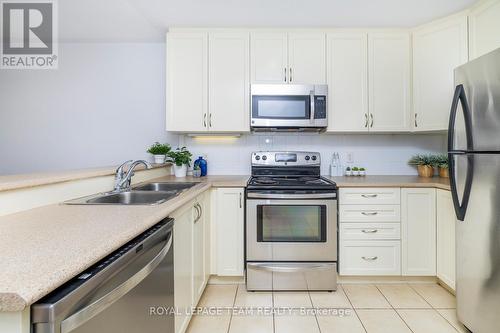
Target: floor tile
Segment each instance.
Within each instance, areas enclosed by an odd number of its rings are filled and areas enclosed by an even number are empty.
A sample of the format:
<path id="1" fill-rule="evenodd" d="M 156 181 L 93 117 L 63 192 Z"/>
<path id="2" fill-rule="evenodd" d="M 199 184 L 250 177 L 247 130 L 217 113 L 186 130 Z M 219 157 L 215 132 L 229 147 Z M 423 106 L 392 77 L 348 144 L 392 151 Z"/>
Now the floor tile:
<path id="1" fill-rule="evenodd" d="M 273 307 L 273 296 L 272 292 L 250 292 L 246 291 L 245 285 L 240 285 L 239 284 L 234 307 Z"/>
<path id="2" fill-rule="evenodd" d="M 421 295 L 432 307 L 437 308 L 456 308 L 456 301 L 454 296 L 445 289 L 437 284 L 412 284 L 411 287 L 415 289 L 417 293 Z"/>
<path id="3" fill-rule="evenodd" d="M 312 304 L 308 292 L 273 292 L 274 303 L 274 307 L 284 307 L 299 308 L 301 307 L 312 308 Z"/>
<path id="4" fill-rule="evenodd" d="M 199 315 L 193 316 L 187 329 L 186 333 L 227 333 L 229 326 L 231 318 L 230 312 L 219 316 L 215 315 Z"/>
<path id="5" fill-rule="evenodd" d="M 397 311 L 401 316 L 406 323 L 414 333 L 457 333 L 453 326 L 439 314 L 436 310 L 432 309 L 398 309 Z"/>
<path id="6" fill-rule="evenodd" d="M 361 323 L 354 310 L 347 310 L 345 316 L 331 315 L 318 315 L 316 316 L 320 329 L 321 333 L 364 333 L 366 332 Z"/>
<path id="7" fill-rule="evenodd" d="M 207 285 L 207 286 L 198 305 L 200 307 L 229 307 L 233 306 L 238 286 L 236 285 Z"/>
<path id="8" fill-rule="evenodd" d="M 374 285 L 360 284 L 347 284 L 342 286 L 348 298 L 354 307 L 355 308 L 391 308 L 390 304 L 389 304 L 385 298 L 380 292 Z"/>
<path id="9" fill-rule="evenodd" d="M 408 285 L 405 284 L 401 285 L 385 284 L 376 286 L 394 308 L 431 308 L 431 306 L 413 289 Z"/>
<path id="10" fill-rule="evenodd" d="M 337 290 L 334 292 L 310 292 L 310 296 L 312 301 L 313 307 L 318 308 L 353 308 L 346 296 L 343 288 L 339 285 Z"/>
<path id="11" fill-rule="evenodd" d="M 363 325 L 368 333 L 411 333 L 411 331 L 405 323 L 396 312 L 395 310 L 389 309 L 359 309 L 357 313 Z"/>
<path id="12" fill-rule="evenodd" d="M 458 319 L 456 311 L 456 309 L 437 309 L 438 312 L 460 333 L 469 333 L 469 332 L 465 327 Z"/>
<path id="13" fill-rule="evenodd" d="M 314 314 L 303 313 L 297 310 L 292 313 L 278 314 L 274 316 L 275 326 L 275 333 L 320 333 L 319 327 Z"/>
<path id="14" fill-rule="evenodd" d="M 240 316 L 238 315 L 233 315 L 230 324 L 229 333 L 273 333 L 274 330 L 273 317 L 272 315 L 244 315 Z"/>

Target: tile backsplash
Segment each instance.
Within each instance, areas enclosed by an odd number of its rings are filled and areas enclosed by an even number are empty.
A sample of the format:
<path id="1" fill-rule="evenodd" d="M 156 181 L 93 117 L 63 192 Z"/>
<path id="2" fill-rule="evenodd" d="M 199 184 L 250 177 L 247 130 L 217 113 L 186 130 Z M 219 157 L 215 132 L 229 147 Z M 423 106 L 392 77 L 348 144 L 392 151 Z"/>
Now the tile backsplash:
<path id="1" fill-rule="evenodd" d="M 342 163 L 346 166 L 349 155 L 352 157 L 353 165 L 365 167 L 368 174 L 386 175 L 390 174 L 405 175 L 417 174 L 415 168 L 407 164 L 408 159 L 413 155 L 419 153 L 436 153 L 445 152 L 446 148 L 445 136 L 441 134 L 401 134 L 379 135 L 341 135 L 296 133 L 292 134 L 271 133 L 246 134 L 238 138 L 232 137 L 196 137 L 180 136 L 179 145 L 186 145 L 193 154 L 194 159 L 201 155 L 205 155 L 208 161 L 209 169 L 208 173 L 214 175 L 241 175 L 250 174 L 250 156 L 253 151 L 268 150 L 311 151 L 320 152 L 322 158 L 321 169 L 322 175 L 329 175 L 329 169 L 334 151 L 340 153 Z"/>

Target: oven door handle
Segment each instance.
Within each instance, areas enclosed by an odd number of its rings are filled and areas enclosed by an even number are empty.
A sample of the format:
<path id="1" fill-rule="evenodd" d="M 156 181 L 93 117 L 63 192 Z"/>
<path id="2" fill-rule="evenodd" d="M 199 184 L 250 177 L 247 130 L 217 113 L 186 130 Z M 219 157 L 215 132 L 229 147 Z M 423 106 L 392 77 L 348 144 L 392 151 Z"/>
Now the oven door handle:
<path id="1" fill-rule="evenodd" d="M 337 198 L 337 193 L 328 193 L 306 194 L 277 194 L 259 193 L 255 193 L 249 192 L 251 193 L 247 193 L 247 198 L 250 199 L 256 198 L 254 199 L 333 199 Z"/>
<path id="2" fill-rule="evenodd" d="M 290 264 L 262 263 L 249 263 L 248 266 L 256 270 L 272 272 L 294 273 L 315 270 L 327 270 L 331 269 L 331 264 L 319 263 L 302 263 L 299 265 Z"/>

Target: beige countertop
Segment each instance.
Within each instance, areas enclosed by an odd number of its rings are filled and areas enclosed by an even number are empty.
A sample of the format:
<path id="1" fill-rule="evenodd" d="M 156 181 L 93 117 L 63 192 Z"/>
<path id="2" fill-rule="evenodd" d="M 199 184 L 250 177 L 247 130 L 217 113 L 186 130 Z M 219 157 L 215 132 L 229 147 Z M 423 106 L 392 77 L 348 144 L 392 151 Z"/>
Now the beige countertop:
<path id="1" fill-rule="evenodd" d="M 427 178 L 416 176 L 398 175 L 394 176 L 384 175 L 370 175 L 366 176 L 353 176 L 327 177 L 336 182 L 338 187 L 432 187 L 446 190 L 450 190 L 449 179 L 437 177 Z"/>
<path id="2" fill-rule="evenodd" d="M 179 196 L 163 204 L 155 206 L 101 206 L 97 205 L 87 206 L 56 204 L 33 209 L 22 212 L 0 217 L 0 261 L 1 265 L 0 282 L 0 311 L 21 311 L 141 233 L 166 217 L 174 211 L 211 187 L 244 187 L 249 176 L 211 176 L 200 178 L 178 178 L 167 176 L 150 181 L 196 181 L 200 183 Z"/>
<path id="3" fill-rule="evenodd" d="M 21 311 L 127 242 L 132 239 L 211 187 L 245 187 L 249 176 L 211 176 L 200 178 L 167 176 L 150 181 L 173 181 L 180 182 L 193 181 L 201 182 L 178 197 L 158 206 L 83 206 L 58 204 L 41 207 L 22 212 L 0 217 L 0 260 L 1 264 L 0 285 L 0 311 Z M 415 176 L 366 176 L 364 177 L 329 177 L 341 187 L 432 187 L 449 189 L 448 179 L 436 178 L 422 178 Z M 14 181 L 11 186 L 22 186 Z"/>
<path id="4" fill-rule="evenodd" d="M 112 175 L 116 173 L 116 166 L 110 167 L 93 168 L 67 171 L 49 172 L 25 174 L 17 174 L 0 176 L 0 191 L 5 191 L 51 184 L 77 180 Z M 170 163 L 163 164 L 152 164 L 152 168 L 158 168 L 172 165 Z M 137 171 L 145 168 L 141 165 L 137 167 Z"/>

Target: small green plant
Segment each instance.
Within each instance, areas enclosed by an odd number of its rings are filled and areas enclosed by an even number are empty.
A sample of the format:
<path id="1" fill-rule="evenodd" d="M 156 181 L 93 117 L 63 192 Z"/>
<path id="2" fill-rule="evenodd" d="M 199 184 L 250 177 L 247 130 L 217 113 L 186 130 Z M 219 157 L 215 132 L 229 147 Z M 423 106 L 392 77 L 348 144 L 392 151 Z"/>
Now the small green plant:
<path id="1" fill-rule="evenodd" d="M 435 164 L 434 166 L 441 168 L 448 168 L 448 155 L 446 154 L 440 154 L 436 156 Z"/>
<path id="2" fill-rule="evenodd" d="M 408 163 L 411 165 L 416 165 L 416 166 L 420 165 L 427 166 L 434 166 L 436 163 L 436 155 L 426 154 L 420 154 L 412 156 Z"/>
<path id="3" fill-rule="evenodd" d="M 358 171 L 361 170 L 357 167 L 354 167 L 353 166 L 352 171 Z"/>
<path id="4" fill-rule="evenodd" d="M 178 166 L 186 165 L 190 166 L 192 154 L 185 148 L 187 147 L 181 147 L 183 148 L 178 148 L 174 151 L 167 152 L 167 156 Z"/>
<path id="5" fill-rule="evenodd" d="M 360 166 L 359 171 L 365 171 L 367 170 L 363 167 L 361 167 Z"/>
<path id="6" fill-rule="evenodd" d="M 200 167 L 197 163 L 195 166 L 194 164 L 193 170 L 199 170 L 200 168 Z"/>
<path id="7" fill-rule="evenodd" d="M 160 144 L 159 142 L 155 142 L 152 146 L 151 145 L 147 151 L 147 152 L 153 155 L 167 155 L 171 150 L 171 146 L 168 144 Z"/>

